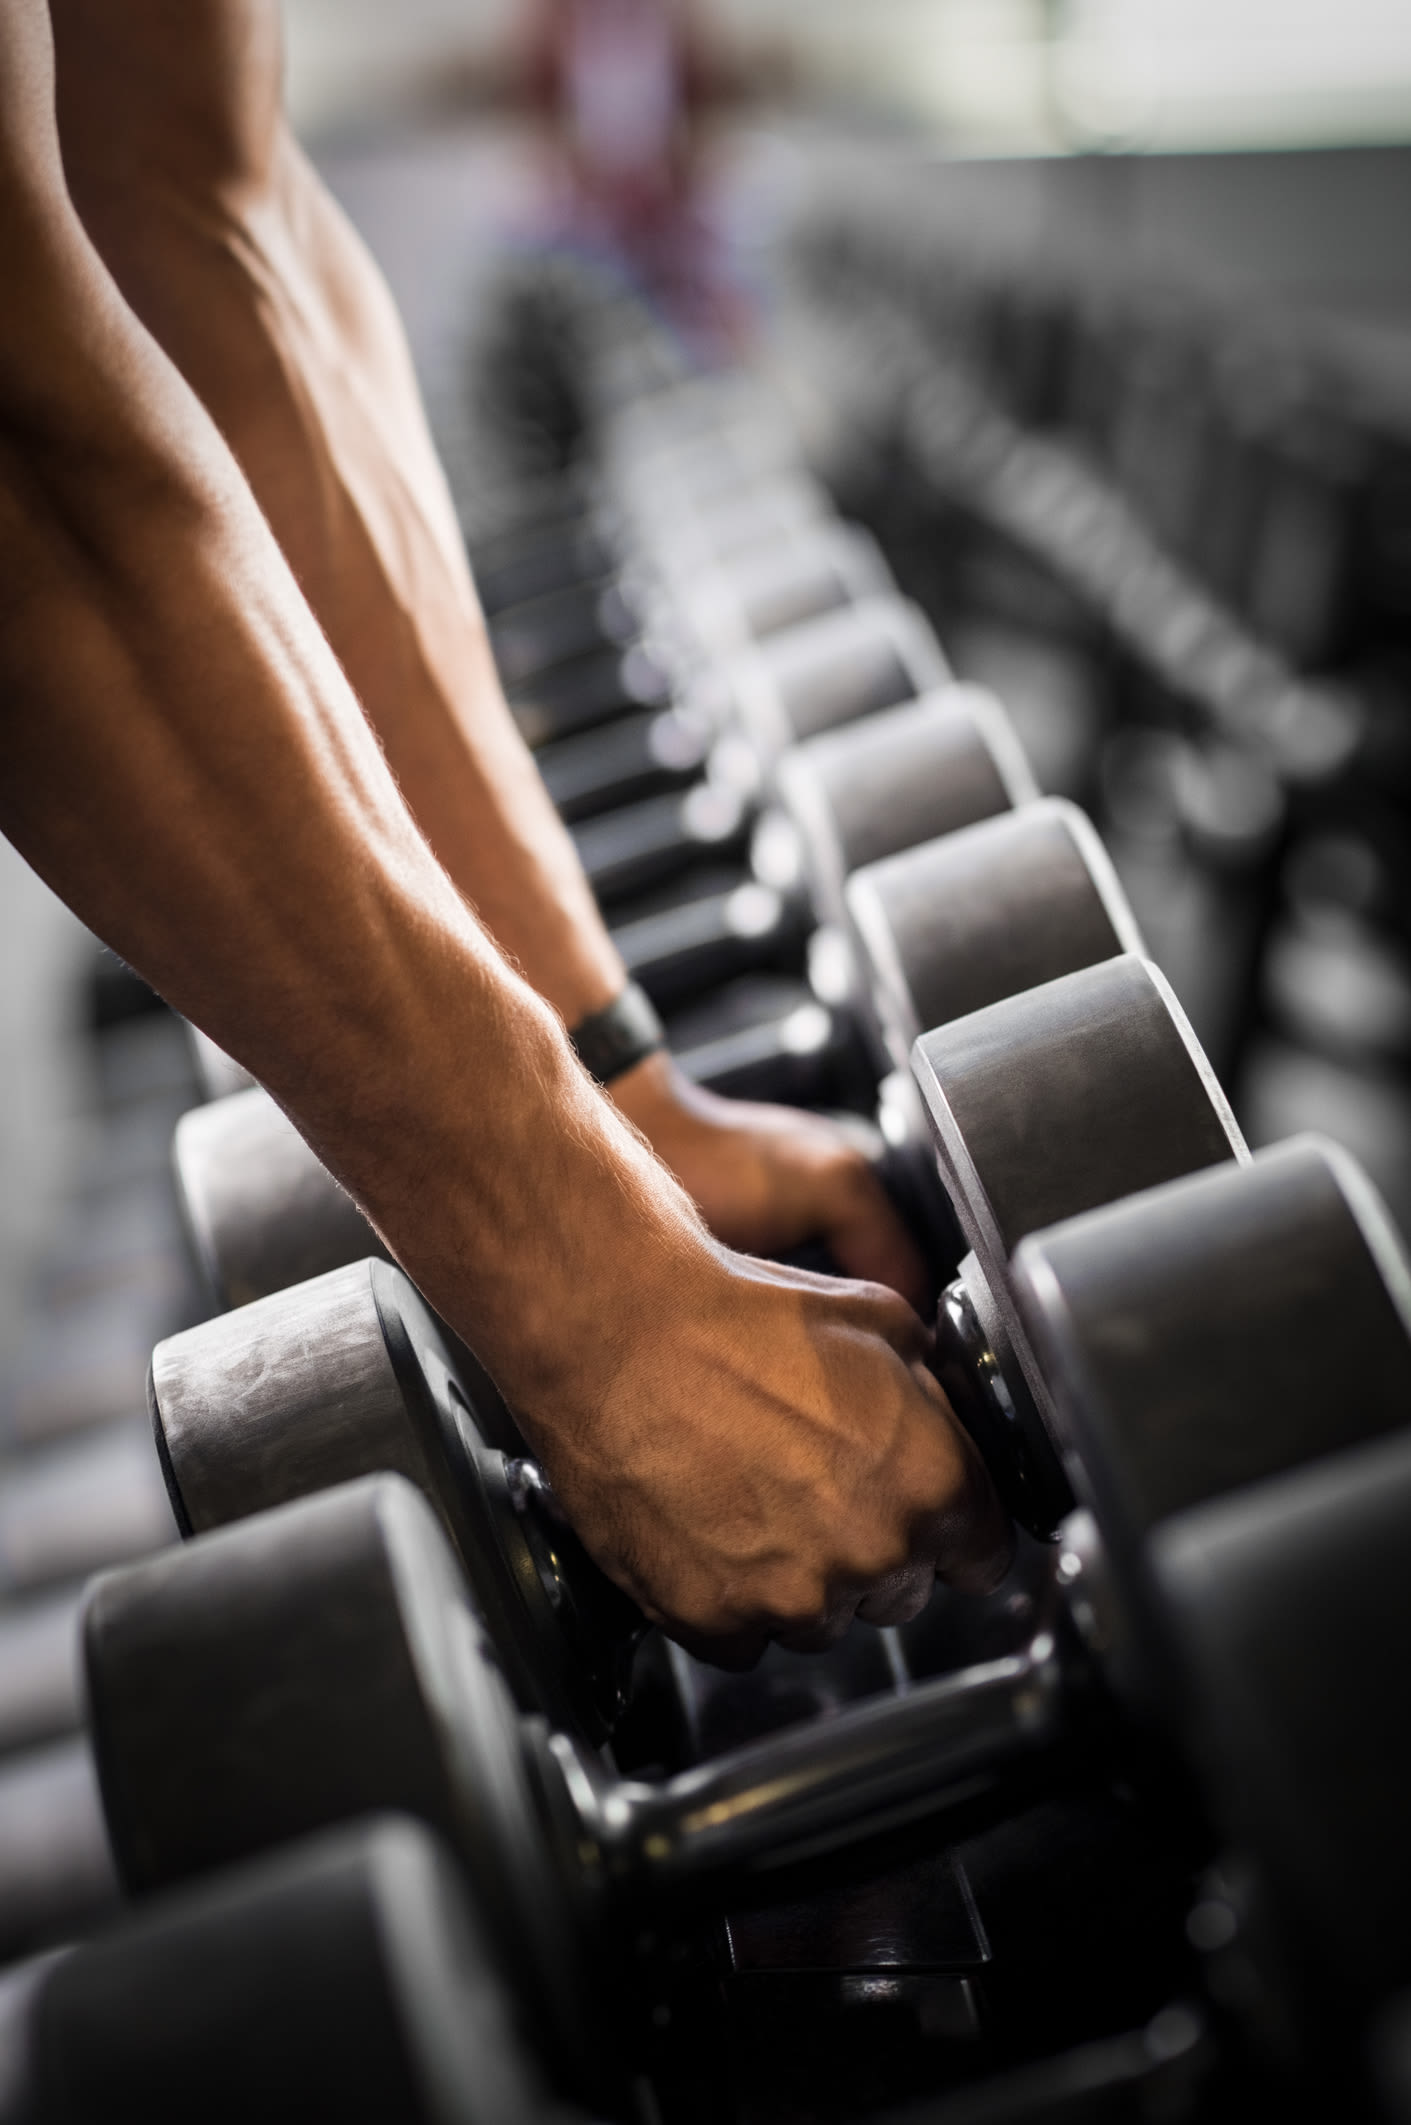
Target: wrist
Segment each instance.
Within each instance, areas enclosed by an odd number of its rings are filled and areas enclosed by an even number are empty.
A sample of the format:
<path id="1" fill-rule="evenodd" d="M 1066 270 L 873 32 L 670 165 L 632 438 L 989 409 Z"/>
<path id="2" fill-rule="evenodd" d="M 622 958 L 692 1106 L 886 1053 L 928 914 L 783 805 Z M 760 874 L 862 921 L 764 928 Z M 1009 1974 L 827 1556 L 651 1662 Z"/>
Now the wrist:
<path id="1" fill-rule="evenodd" d="M 569 1027 L 569 1040 L 584 1069 L 605 1090 L 632 1076 L 647 1059 L 665 1051 L 665 1030 L 651 1000 L 637 983 L 627 980 L 606 1005 L 585 1015 Z"/>
<path id="2" fill-rule="evenodd" d="M 370 1177 L 366 1147 L 342 1163 L 343 1171 L 414 1281 L 485 1362 L 536 1446 L 566 1423 L 580 1430 L 607 1393 L 622 1344 L 667 1314 L 684 1281 L 714 1265 L 715 1251 L 686 1195 L 583 1070 L 555 1013 L 498 959 L 489 974 L 491 993 L 466 1008 L 459 1028 L 442 1016 L 437 1039 L 422 1000 L 419 1042 L 402 1045 L 416 1057 L 415 1082 L 404 1086 L 397 1123 Z"/>

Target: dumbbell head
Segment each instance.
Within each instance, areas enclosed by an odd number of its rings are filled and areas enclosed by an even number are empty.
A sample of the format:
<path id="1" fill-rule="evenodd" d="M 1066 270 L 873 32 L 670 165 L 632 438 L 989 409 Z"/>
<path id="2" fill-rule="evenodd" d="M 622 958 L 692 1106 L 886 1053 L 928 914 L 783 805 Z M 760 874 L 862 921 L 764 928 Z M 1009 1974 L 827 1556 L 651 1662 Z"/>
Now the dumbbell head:
<path id="1" fill-rule="evenodd" d="M 466 1860 L 497 1961 L 525 1996 L 540 2000 L 549 2045 L 575 2043 L 580 1985 L 575 1927 L 529 1770 L 522 1726 L 440 1525 L 425 1501 L 400 1478 L 379 1476 L 299 1502 L 93 1584 L 84 1609 L 84 1645 L 92 1741 L 115 1859 L 128 1890 L 144 1893 L 377 1809 L 398 1808 L 443 1831 Z"/>
<path id="2" fill-rule="evenodd" d="M 885 1825 L 933 1812 L 1056 1739 L 1089 1701 L 1062 1688 L 1074 1649 L 1047 1614 L 1029 1654 L 926 1685 L 653 1785 L 615 1784 L 580 1749 L 516 1722 L 429 1517 L 396 1478 L 381 1478 L 249 1521 L 178 1556 L 112 1576 L 91 1596 L 85 1636 L 96 1748 L 116 1848 L 128 1879 L 158 1881 L 373 1803 L 414 1808 L 457 1838 L 516 1983 L 561 1990 L 552 2025 L 571 2030 L 588 1963 L 574 1945 L 594 1940 L 593 1898 L 613 1887 L 633 1898 L 692 1883 L 715 1894 L 753 1868 L 855 1844 Z M 1290 1173 L 1288 1152 L 1249 1167 L 1219 1168 L 1037 1236 L 1020 1260 L 1049 1272 L 1028 1278 L 1046 1321 L 1068 1321 L 1049 1288 L 1092 1294 L 1094 1262 L 1115 1264 L 1128 1283 L 1111 1315 L 1128 1398 L 1121 1410 L 1086 1362 L 1072 1365 L 1061 1436 L 1080 1493 L 1097 1501 L 1103 1542 L 1096 1552 L 1072 1535 L 1056 1575 L 1108 1681 L 1144 1712 L 1155 1672 L 1185 1748 L 1192 1683 L 1166 1690 L 1165 1668 L 1191 1668 L 1190 1634 L 1163 1604 L 1158 1547 L 1233 1476 L 1244 1498 L 1265 1496 L 1274 1468 L 1404 1421 L 1409 1342 L 1404 1267 L 1356 1191 Z M 1221 1422 L 1198 1424 L 1193 1442 L 1171 1446 L 1178 1414 L 1145 1392 L 1129 1286 L 1135 1257 L 1167 1294 L 1149 1370 L 1175 1352 L 1194 1391 L 1228 1354 L 1228 1321 L 1208 1325 L 1202 1230 L 1231 1319 L 1243 1284 L 1261 1295 L 1245 1333 L 1275 1353 L 1290 1318 L 1278 1301 L 1285 1263 L 1344 1297 L 1351 1314 L 1340 1406 L 1308 1382 L 1288 1437 L 1233 1462 Z M 1129 1464 L 1150 1467 L 1152 1454 L 1173 1456 L 1180 1483 L 1133 1503 Z M 1185 1267 L 1159 1242 L 1176 1203 Z M 539 1964 L 545 1928 L 559 1944 L 547 1981 Z M 1130 1221 L 1142 1216 L 1158 1239 L 1145 1243 Z M 1086 1275 L 1059 1273 L 1070 1255 Z M 1117 1239 L 1097 1245 L 1109 1219 Z"/>
<path id="3" fill-rule="evenodd" d="M 971 1250 L 942 1304 L 940 1374 L 962 1419 L 975 1435 L 1012 1511 L 1036 1533 L 1050 1534 L 1072 1505 L 1071 1491 L 1053 1446 L 1054 1413 L 1048 1387 L 1010 1289 L 1011 1256 L 1024 1236 L 1061 1219 L 1247 1152 L 1227 1102 L 1167 983 L 1147 961 L 1126 954 L 1023 992 L 924 1035 L 913 1052 L 915 1077 L 928 1112 L 942 1177 Z"/>
<path id="4" fill-rule="evenodd" d="M 1150 1566 L 1168 1640 L 1179 1658 L 1188 1745 L 1214 1798 L 1213 1812 L 1231 1850 L 1214 1915 L 1227 1993 L 1250 2003 L 1260 2042 L 1333 2083 L 1316 2115 L 1346 2115 L 1353 2051 L 1374 2012 L 1411 1982 L 1411 1855 L 1405 1799 L 1411 1764 L 1411 1705 L 1397 1662 L 1411 1625 L 1406 1529 L 1411 1525 L 1411 1442 L 1403 1422 L 1397 1434 L 1176 1517 L 1154 1538 Z"/>
<path id="5" fill-rule="evenodd" d="M 752 558 L 765 557 L 775 544 L 835 521 L 831 501 L 819 482 L 797 471 L 776 474 L 703 502 L 673 504 L 664 497 L 660 511 L 648 513 L 639 508 L 638 544 L 655 572 L 660 571 L 669 583 L 690 579 L 698 568 L 725 559 L 733 566 L 747 566 Z"/>
<path id="6" fill-rule="evenodd" d="M 781 756 L 773 775 L 778 796 L 797 831 L 816 912 L 823 921 L 841 925 L 845 920 L 844 885 L 853 872 L 1036 799 L 1038 792 L 1013 728 L 1001 706 L 980 688 L 956 684 L 792 747 Z"/>
<path id="7" fill-rule="evenodd" d="M 673 600 L 705 654 L 727 655 L 832 611 L 893 590 L 891 574 L 873 539 L 857 527 L 826 520 L 790 538 L 774 541 L 736 558 L 726 556 L 683 577 Z"/>
<path id="8" fill-rule="evenodd" d="M 892 596 L 866 600 L 790 629 L 728 659 L 699 683 L 691 699 L 722 729 L 740 730 L 756 760 L 771 763 L 792 743 L 913 698 L 943 684 L 949 676 L 929 625 L 917 607 Z"/>
<path id="9" fill-rule="evenodd" d="M 161 1458 L 184 1533 L 201 1533 L 335 1484 L 383 1470 L 404 1474 L 430 1501 L 463 1562 L 519 1703 L 595 1740 L 606 1734 L 625 1704 L 634 1648 L 645 1627 L 641 1614 L 591 1563 L 557 1509 L 488 1376 L 450 1339 L 402 1272 L 381 1261 L 354 1264 L 202 1324 L 159 1343 L 152 1358 L 148 1395 Z"/>
<path id="10" fill-rule="evenodd" d="M 1411 1274 L 1386 1212 L 1365 1176 L 1346 1154 L 1313 1138 L 1301 1138 L 1139 1193 L 1030 1237 L 1018 1249 L 1007 1281 L 1047 1384 L 1054 1427 L 1082 1501 L 1095 1515 L 1130 1610 L 1145 1610 L 1141 1555 L 1151 1529 L 1196 1507 L 1407 1425 L 1411 1404 Z"/>
<path id="11" fill-rule="evenodd" d="M 913 1043 L 922 1033 L 1007 997 L 1104 959 L 1144 948 L 1133 915 L 1099 838 L 1085 814 L 1066 800 L 1051 798 L 1029 803 L 854 871 L 844 896 L 876 1035 L 892 1068 L 907 1068 Z"/>
<path id="12" fill-rule="evenodd" d="M 530 2125 L 548 2112 L 547 2090 L 513 2028 L 508 2006 L 453 1859 L 432 1835 L 413 1821 L 388 1819 L 334 1832 L 167 1899 L 99 1941 L 11 1975 L 7 1982 L 25 2096 L 37 2125 L 98 2125 L 99 2120 L 140 2116 L 158 2125 L 199 2114 L 210 2120 L 403 2119 L 429 2125 Z"/>
<path id="13" fill-rule="evenodd" d="M 420 1815 L 456 1842 L 499 1964 L 550 2055 L 571 2075 L 621 2079 L 620 1974 L 652 1913 L 688 1897 L 717 1907 L 746 1881 L 785 1862 L 829 1870 L 833 1854 L 966 1798 L 993 1780 L 998 1759 L 1030 1758 L 1048 1735 L 1046 1686 L 1025 1661 L 994 1662 L 957 1688 L 947 1681 L 849 1707 L 813 1728 L 794 1728 L 664 1780 L 618 1780 L 590 1753 L 533 1721 L 519 1723 L 427 1509 L 398 1478 L 384 1476 L 284 1508 L 190 1545 L 165 1575 L 143 1565 L 99 1583 L 89 1597 L 85 1639 L 96 1754 L 118 1863 L 131 1887 L 153 1887 L 379 1805 Z"/>
<path id="14" fill-rule="evenodd" d="M 1317 2014 L 1298 2039 L 1317 2047 L 1343 2016 L 1411 1980 L 1411 1933 L 1405 1919 L 1411 1870 L 1403 1801 L 1411 1747 L 1405 1692 L 1390 1681 L 1386 1662 L 1411 1619 L 1406 1533 L 1411 1504 L 1411 1266 L 1374 1189 L 1344 1152 L 1305 1137 L 1130 1198 L 1026 1239 L 1013 1264 L 1013 1289 L 1052 1389 L 1058 1435 L 1084 1513 L 1074 1521 L 1090 1629 L 1121 1692 L 1173 1734 L 1201 1773 L 1220 1825 L 1257 1874 L 1247 1950 L 1274 1992 L 1287 1987 Z"/>
<path id="15" fill-rule="evenodd" d="M 337 1265 L 385 1251 L 370 1225 L 267 1093 L 257 1087 L 190 1110 L 177 1124 L 172 1150 L 178 1202 L 193 1252 L 211 1289 L 223 1306 L 238 1307 Z"/>

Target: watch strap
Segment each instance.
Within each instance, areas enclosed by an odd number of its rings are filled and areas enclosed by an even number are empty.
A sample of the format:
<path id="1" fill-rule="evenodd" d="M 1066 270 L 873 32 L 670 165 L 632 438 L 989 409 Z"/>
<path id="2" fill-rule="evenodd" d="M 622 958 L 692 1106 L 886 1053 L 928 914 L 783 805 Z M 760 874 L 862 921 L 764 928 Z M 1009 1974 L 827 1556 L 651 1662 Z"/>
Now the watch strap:
<path id="1" fill-rule="evenodd" d="M 607 1086 L 665 1044 L 665 1029 L 651 1001 L 639 984 L 630 981 L 608 1005 L 580 1021 L 568 1034 L 581 1063 L 600 1084 Z"/>

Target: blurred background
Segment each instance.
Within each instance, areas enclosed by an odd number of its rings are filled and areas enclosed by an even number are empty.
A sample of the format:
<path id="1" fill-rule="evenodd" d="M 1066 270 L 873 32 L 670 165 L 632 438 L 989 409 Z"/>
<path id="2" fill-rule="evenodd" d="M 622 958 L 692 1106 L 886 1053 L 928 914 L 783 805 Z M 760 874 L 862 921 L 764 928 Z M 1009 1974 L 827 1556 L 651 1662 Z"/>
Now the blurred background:
<path id="1" fill-rule="evenodd" d="M 1411 11 L 1402 0 L 696 0 L 688 14 L 633 1 L 570 0 L 286 0 L 289 102 L 299 130 L 378 256 L 399 298 L 472 552 L 493 535 L 544 452 L 574 449 L 572 374 L 556 375 L 560 420 L 515 395 L 526 298 L 547 258 L 612 258 L 672 320 L 691 361 L 740 354 L 773 370 L 843 508 L 870 524 L 959 669 L 990 682 L 1017 718 L 1042 780 L 1093 809 L 1148 932 L 1255 1141 L 1315 1125 L 1354 1147 L 1411 1225 L 1411 244 Z M 60 1318 L 69 1379 L 81 1355 L 116 1407 L 132 1390 L 152 1341 L 193 1305 L 161 1186 L 131 1192 L 190 1091 L 184 1047 L 159 1009 L 0 843 L 0 1156 L 0 1379 L 12 1430 L 42 1405 Z M 105 1215 L 126 1237 L 104 1252 Z"/>

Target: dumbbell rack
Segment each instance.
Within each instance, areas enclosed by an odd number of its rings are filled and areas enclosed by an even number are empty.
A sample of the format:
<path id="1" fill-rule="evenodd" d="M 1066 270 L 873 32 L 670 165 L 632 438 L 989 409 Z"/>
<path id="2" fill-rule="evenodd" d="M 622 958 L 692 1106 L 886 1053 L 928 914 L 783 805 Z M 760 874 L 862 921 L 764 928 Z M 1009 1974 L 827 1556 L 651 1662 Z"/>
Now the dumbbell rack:
<path id="1" fill-rule="evenodd" d="M 1224 2074 L 1219 2101 L 1244 2088 L 1244 2051 L 1220 2052 L 1221 1997 L 1206 1986 L 1199 1952 L 1219 1929 L 1222 1890 L 1200 1883 L 1218 1848 L 1201 1810 L 1171 1788 L 1170 1764 L 1138 1732 L 1112 1751 L 1048 1761 L 1030 1789 L 1007 1787 L 1001 1809 L 981 1790 L 921 1841 L 901 1820 L 824 1887 L 786 1869 L 716 1909 L 683 1913 L 637 1942 L 636 1995 L 623 2008 L 637 2082 L 628 2114 L 673 2121 L 859 2117 L 922 2101 L 934 2117 L 1061 2115 L 1141 2115 L 1146 2102 L 1169 2106 L 1160 2115 L 1199 2117 L 1218 2053 Z M 710 1765 L 726 1751 L 786 1730 L 806 1767 L 810 1728 L 846 1708 L 890 1699 L 898 1710 L 927 1678 L 1012 1659 L 1031 1643 L 1054 1592 L 1055 1552 L 1026 1538 L 1007 1584 L 995 1597 L 939 1596 L 919 1621 L 893 1633 L 856 1628 L 832 1655 L 811 1661 L 773 1650 L 750 1677 L 722 1677 L 656 1640 L 639 1659 L 632 1699 L 611 1745 L 616 1770 L 641 1779 L 698 1768 L 711 1806 L 729 1814 L 729 1784 L 711 1785 Z M 630 426 L 631 403 L 614 407 L 608 379 L 624 365 L 659 376 L 668 359 L 644 320 L 628 311 L 594 321 L 593 298 L 557 283 L 560 316 L 584 305 L 602 370 L 576 409 L 588 435 Z M 571 521 L 597 561 L 608 552 L 605 509 L 585 531 L 578 475 L 569 492 L 537 479 L 532 508 Z M 158 1333 L 180 1326 L 190 1290 L 181 1283 Z M 512 543 L 523 561 L 540 534 L 520 528 Z M 973 2112 L 958 2089 L 990 2083 Z M 8 1942 L 11 1952 L 45 1938 L 39 1927 Z M 178 1030 L 156 1009 L 146 1014 L 165 1036 Z M 643 711 L 619 699 L 619 724 Z M 692 668 L 689 657 L 674 666 L 674 685 Z M 611 556 L 618 566 L 631 554 L 626 539 Z"/>

